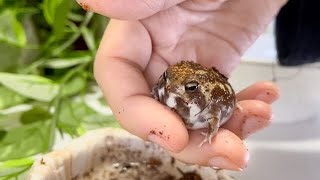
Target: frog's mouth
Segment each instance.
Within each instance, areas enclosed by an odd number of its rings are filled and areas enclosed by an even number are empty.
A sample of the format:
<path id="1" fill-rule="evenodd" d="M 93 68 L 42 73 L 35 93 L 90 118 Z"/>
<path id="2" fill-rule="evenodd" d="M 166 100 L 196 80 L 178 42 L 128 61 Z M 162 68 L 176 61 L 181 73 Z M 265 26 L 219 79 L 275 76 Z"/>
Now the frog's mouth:
<path id="1" fill-rule="evenodd" d="M 189 106 L 193 103 L 191 102 L 193 101 L 189 102 L 183 98 L 183 95 L 179 94 L 178 93 L 176 97 L 177 99 L 175 100 L 178 100 L 183 103 L 185 107 L 192 108 Z M 194 117 L 198 116 L 200 114 L 205 110 L 212 104 L 213 100 L 212 98 L 205 106 L 205 107 L 199 110 L 200 111 L 196 113 L 192 116 Z"/>
<path id="2" fill-rule="evenodd" d="M 184 106 L 190 109 L 193 104 L 193 99 L 189 100 L 189 101 L 184 98 L 185 96 L 185 94 L 177 93 L 176 94 L 176 99 L 177 103 L 178 101 L 182 103 L 183 103 Z M 206 109 L 207 109 L 210 104 L 211 104 L 213 99 L 207 104 L 206 104 L 204 108 L 199 110 L 199 112 L 195 113 L 193 116 L 195 117 L 201 113 Z"/>
<path id="3" fill-rule="evenodd" d="M 195 117 L 202 113 L 202 112 L 210 106 L 213 101 L 213 99 L 211 99 L 206 105 L 204 108 L 194 115 Z"/>

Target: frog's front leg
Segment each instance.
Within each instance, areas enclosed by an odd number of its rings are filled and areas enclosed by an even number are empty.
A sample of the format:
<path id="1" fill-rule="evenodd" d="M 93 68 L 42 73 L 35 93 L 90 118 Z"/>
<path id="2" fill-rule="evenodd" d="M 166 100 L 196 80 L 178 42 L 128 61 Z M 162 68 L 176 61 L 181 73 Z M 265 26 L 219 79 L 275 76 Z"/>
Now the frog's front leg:
<path id="1" fill-rule="evenodd" d="M 215 117 L 213 117 L 207 120 L 209 125 L 208 127 L 208 131 L 207 133 L 203 132 L 200 134 L 204 136 L 204 137 L 203 141 L 199 144 L 199 148 L 200 147 L 206 143 L 209 142 L 207 143 L 211 144 L 213 136 L 215 136 L 218 131 L 219 127 L 219 119 L 216 115 Z"/>

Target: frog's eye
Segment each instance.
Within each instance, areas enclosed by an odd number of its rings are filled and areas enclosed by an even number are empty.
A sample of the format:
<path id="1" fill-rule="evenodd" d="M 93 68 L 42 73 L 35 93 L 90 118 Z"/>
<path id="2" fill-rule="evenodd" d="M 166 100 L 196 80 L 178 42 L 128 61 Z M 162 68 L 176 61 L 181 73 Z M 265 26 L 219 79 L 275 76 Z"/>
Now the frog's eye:
<path id="1" fill-rule="evenodd" d="M 197 90 L 198 86 L 198 82 L 193 82 L 195 81 L 191 82 L 190 82 L 185 85 L 185 90 L 188 92 L 193 92 Z"/>

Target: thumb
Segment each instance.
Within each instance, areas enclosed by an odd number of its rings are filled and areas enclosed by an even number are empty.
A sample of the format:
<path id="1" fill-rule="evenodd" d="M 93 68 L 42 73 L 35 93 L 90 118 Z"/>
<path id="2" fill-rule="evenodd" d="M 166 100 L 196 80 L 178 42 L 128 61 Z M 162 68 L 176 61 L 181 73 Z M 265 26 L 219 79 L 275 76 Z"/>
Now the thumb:
<path id="1" fill-rule="evenodd" d="M 82 8 L 86 10 L 95 12 L 102 15 L 107 16 L 111 18 L 122 20 L 136 20 L 145 18 L 150 16 L 160 11 L 171 7 L 186 0 L 128 0 L 76 0 Z"/>

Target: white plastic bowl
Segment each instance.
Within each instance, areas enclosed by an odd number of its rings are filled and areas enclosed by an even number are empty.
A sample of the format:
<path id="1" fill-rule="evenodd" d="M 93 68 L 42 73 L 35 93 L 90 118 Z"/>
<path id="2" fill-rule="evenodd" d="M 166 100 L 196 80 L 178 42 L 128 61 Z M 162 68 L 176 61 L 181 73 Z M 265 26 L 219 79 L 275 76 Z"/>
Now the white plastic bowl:
<path id="1" fill-rule="evenodd" d="M 179 168 L 184 172 L 191 172 L 195 171 L 205 180 L 232 180 L 232 178 L 226 175 L 224 171 L 217 171 L 211 168 L 195 166 L 189 166 L 176 160 L 172 162 L 172 158 L 158 146 L 152 143 L 145 142 L 138 138 L 121 129 L 107 128 L 103 129 L 92 131 L 77 139 L 73 140 L 60 150 L 59 149 L 39 157 L 32 167 L 28 175 L 28 180 L 47 180 L 92 179 L 98 180 L 101 179 L 108 179 L 105 176 L 106 163 L 110 165 L 117 162 L 122 163 L 123 160 L 128 161 L 130 159 L 141 163 L 143 159 L 147 160 L 150 158 L 160 159 L 162 163 L 161 168 L 166 172 L 170 172 L 170 174 L 181 176 L 177 168 Z"/>

